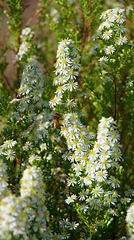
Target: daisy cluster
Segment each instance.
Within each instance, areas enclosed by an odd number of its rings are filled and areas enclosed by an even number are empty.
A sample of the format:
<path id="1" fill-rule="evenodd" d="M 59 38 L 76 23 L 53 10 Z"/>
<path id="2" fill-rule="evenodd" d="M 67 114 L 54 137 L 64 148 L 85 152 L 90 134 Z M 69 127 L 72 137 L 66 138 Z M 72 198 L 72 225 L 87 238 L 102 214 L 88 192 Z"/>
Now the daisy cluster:
<path id="1" fill-rule="evenodd" d="M 20 88 L 18 89 L 19 107 L 19 112 L 23 112 L 27 110 L 29 110 L 29 112 L 32 112 L 32 109 L 36 107 L 38 102 L 39 103 L 42 104 L 42 100 L 44 81 L 43 76 L 38 66 L 37 61 L 32 58 L 30 59 L 29 59 L 27 64 L 25 66 L 22 74 L 22 78 Z"/>
<path id="2" fill-rule="evenodd" d="M 35 132 L 34 133 L 32 140 L 36 142 L 36 143 L 40 140 L 43 144 L 44 138 L 48 137 L 48 129 L 53 118 L 53 114 L 50 110 L 49 105 L 47 101 L 43 100 L 44 84 L 44 80 L 43 75 L 39 69 L 37 62 L 37 61 L 31 58 L 25 66 L 22 75 L 22 79 L 20 87 L 18 90 L 18 94 L 17 99 L 14 99 L 10 102 L 17 102 L 17 110 L 11 113 L 10 116 L 10 121 L 21 125 L 22 122 L 27 122 L 26 127 L 25 129 L 20 127 L 20 133 L 19 133 L 21 138 L 26 139 L 30 136 L 31 132 Z M 23 146 L 23 150 L 27 150 L 32 148 L 32 144 L 27 141 L 26 140 L 26 145 Z"/>
<path id="3" fill-rule="evenodd" d="M 109 170 L 113 168 L 117 171 L 119 168 L 119 163 L 121 159 L 121 152 L 119 143 L 119 135 L 116 129 L 116 124 L 111 117 L 107 119 L 103 117 L 100 121 L 98 128 L 97 140 L 96 140 L 92 149 L 91 148 L 91 137 L 88 137 L 89 134 L 84 134 L 78 127 L 77 133 L 75 130 L 72 136 L 72 142 L 69 146 L 69 150 L 71 145 L 73 153 L 70 158 L 73 163 L 72 166 L 75 178 L 68 180 L 68 186 L 77 184 L 83 189 L 88 188 L 89 190 L 87 192 L 82 190 L 79 194 L 78 198 L 80 201 L 86 199 L 86 203 L 96 209 L 98 209 L 102 204 L 99 199 L 101 194 L 105 198 L 105 204 L 110 206 L 115 203 L 114 202 L 117 197 L 117 193 L 113 195 L 114 190 L 120 186 L 120 181 L 114 175 L 114 171 L 109 177 Z M 108 189 L 112 188 L 108 195 L 104 193 L 103 184 L 107 182 Z M 73 195 L 68 197 L 66 201 L 68 204 L 76 199 L 76 196 Z M 68 140 L 70 133 L 65 132 L 64 134 L 67 139 L 67 143 L 68 145 Z M 74 135 L 76 137 L 79 131 L 80 135 L 76 142 Z M 81 139 L 86 139 L 87 143 L 83 142 L 83 144 Z M 70 129 L 72 124 L 68 125 L 67 129 Z M 108 196 L 112 200 L 108 203 Z M 74 146 L 73 140 L 77 144 Z"/>
<path id="4" fill-rule="evenodd" d="M 0 190 L 0 200 L 9 194 L 10 192 L 8 189 L 8 182 L 7 184 L 8 179 L 7 172 L 6 174 L 7 167 L 2 158 L 2 154 L 0 157 L 0 181 L 1 185 Z"/>
<path id="5" fill-rule="evenodd" d="M 53 239 L 53 236 L 51 232 L 47 227 L 47 221 L 49 220 L 49 216 L 48 211 L 45 204 L 45 188 L 42 176 L 40 172 L 36 167 L 28 166 L 24 172 L 21 181 L 20 195 L 21 196 L 17 197 L 11 194 L 2 199 L 0 203 L 0 234 L 1 238 L 6 237 L 6 239 L 12 239 L 12 234 L 18 237 L 22 238 L 26 240 L 30 240 L 31 238 L 35 240 L 40 239 Z"/>
<path id="6" fill-rule="evenodd" d="M 89 208 L 93 210 L 99 210 L 103 205 L 109 212 L 109 214 L 113 215 L 115 214 L 116 204 L 119 200 L 124 204 L 130 203 L 130 198 L 122 198 L 117 192 L 120 186 L 119 174 L 120 162 L 122 158 L 120 141 L 120 136 L 117 130 L 117 125 L 113 118 L 107 118 L 103 117 L 100 121 L 98 128 L 97 137 L 95 142 L 93 146 L 94 134 L 89 134 L 85 126 L 80 122 L 78 114 L 74 112 L 72 112 L 70 108 L 70 113 L 64 113 L 63 118 L 61 129 L 61 134 L 65 137 L 70 156 L 68 156 L 68 160 L 70 160 L 72 164 L 72 171 L 69 178 L 67 180 L 68 187 L 72 189 L 77 189 L 78 186 L 79 191 L 71 190 L 72 194 L 69 193 L 69 195 L 65 201 L 68 204 L 78 201 L 81 207 L 84 202 L 85 206 L 85 213 Z M 61 86 L 61 82 L 55 79 L 55 84 Z M 60 68 L 60 74 L 64 73 L 64 68 Z"/>
<path id="7" fill-rule="evenodd" d="M 4 141 L 3 145 L 1 145 L 1 156 L 3 156 L 3 160 L 5 157 L 7 161 L 11 161 L 12 162 L 15 158 L 15 147 L 17 143 L 17 142 L 11 139 L 12 140 L 8 140 Z"/>
<path id="8" fill-rule="evenodd" d="M 59 225 L 62 230 L 62 234 L 63 238 L 61 239 L 69 239 L 70 235 L 69 233 L 71 230 L 75 230 L 79 225 L 79 223 L 74 222 L 76 221 L 69 222 L 71 221 L 67 218 L 65 219 L 63 219 L 63 220 L 59 222 Z"/>
<path id="9" fill-rule="evenodd" d="M 54 80 L 54 85 L 58 85 L 54 98 L 50 101 L 50 106 L 51 108 L 55 108 L 57 104 L 59 105 L 64 104 L 64 107 L 69 108 L 71 108 L 75 106 L 75 101 L 74 103 L 73 99 L 68 99 L 70 98 L 64 100 L 64 94 L 70 92 L 78 90 L 78 83 L 76 82 L 76 78 L 78 75 L 78 69 L 80 66 L 80 60 L 79 49 L 75 47 L 72 43 L 72 40 L 68 38 L 59 42 L 57 54 L 56 70 L 55 73 L 56 76 Z"/>
<path id="10" fill-rule="evenodd" d="M 33 36 L 33 32 L 32 32 L 30 27 L 26 27 L 28 28 L 23 29 L 21 34 L 20 36 L 21 42 L 21 46 L 20 44 L 19 50 L 16 56 L 16 60 L 21 60 L 24 55 L 27 54 L 27 53 L 31 47 L 31 45 L 30 40 L 31 40 Z"/>
<path id="11" fill-rule="evenodd" d="M 18 159 L 16 159 L 16 153 L 17 141 L 14 141 L 13 139 L 9 139 L 5 141 L 4 141 L 3 145 L 0 146 L 0 150 L 1 166 L 1 176 L 2 188 L 0 189 L 2 196 L 1 194 L 1 198 L 8 194 L 9 196 L 9 191 L 8 187 L 10 186 L 14 192 L 18 191 L 15 189 L 18 189 L 14 186 L 12 184 L 13 176 L 12 178 L 10 177 L 9 179 L 9 173 L 13 167 L 14 164 L 16 164 Z"/>
<path id="12" fill-rule="evenodd" d="M 50 129 L 52 124 L 53 116 L 53 112 L 50 110 L 49 103 L 43 99 L 44 83 L 44 79 L 36 61 L 31 58 L 25 66 L 22 75 L 22 79 L 20 87 L 18 91 L 17 97 L 10 102 L 13 104 L 14 110 L 9 114 L 8 121 L 8 126 L 5 127 L 4 130 L 7 135 L 6 136 L 7 140 L 6 140 L 1 147 L 1 154 L 6 163 L 13 164 L 17 162 L 17 157 L 21 159 L 17 164 L 21 164 L 21 171 L 29 164 L 35 164 L 43 159 L 49 161 L 52 157 L 50 157 L 49 150 L 50 150 L 49 145 L 50 141 L 55 145 L 59 142 L 59 138 L 54 135 L 54 130 L 51 129 L 51 134 L 50 133 Z M 51 139 L 51 135 L 53 133 L 53 137 L 52 142 Z M 21 151 L 21 157 L 19 156 Z M 17 191 L 14 189 L 15 193 Z"/>
<path id="13" fill-rule="evenodd" d="M 81 180 L 83 185 L 83 176 L 82 178 L 83 172 L 83 167 L 84 167 L 87 160 L 87 156 L 93 142 L 94 135 L 93 134 L 89 134 L 86 128 L 80 121 L 77 113 L 68 113 L 63 115 L 64 119 L 62 122 L 63 126 L 62 128 L 61 126 L 61 134 L 65 137 L 67 144 L 68 150 L 73 152 L 73 155 L 72 152 L 68 158 L 68 160 L 70 160 L 72 164 L 72 167 L 75 173 L 73 174 L 77 177 L 79 177 L 79 182 Z M 66 199 L 66 203 L 69 204 L 75 200 L 77 198 L 75 194 L 73 194 Z M 78 183 L 77 182 L 78 179 L 74 178 L 72 180 L 72 178 L 67 180 L 68 184 L 69 187 L 74 185 Z"/>
<path id="14" fill-rule="evenodd" d="M 93 134 L 89 134 L 86 128 L 80 121 L 77 113 L 68 113 L 63 115 L 64 120 L 62 122 L 63 126 L 61 128 L 61 134 L 65 137 L 69 151 L 72 150 L 74 154 L 70 155 L 69 159 L 72 163 L 75 171 L 76 176 L 80 176 L 82 174 L 81 170 L 82 171 L 84 165 L 87 160 L 87 155 L 93 143 L 93 139 L 94 135 Z"/>
<path id="15" fill-rule="evenodd" d="M 110 9 L 102 13 L 102 14 L 100 17 L 103 21 L 100 25 L 97 32 L 96 37 L 95 35 L 94 39 L 98 38 L 100 40 L 100 44 L 102 43 L 106 45 L 106 47 L 101 49 L 101 54 L 103 55 L 99 60 L 100 65 L 108 64 L 110 63 L 114 63 L 115 61 L 115 56 L 118 51 L 119 47 L 120 49 L 120 53 L 124 47 L 124 43 L 125 45 L 128 41 L 127 36 L 126 38 L 125 34 L 127 31 L 127 30 L 123 25 L 126 19 L 125 18 L 125 9 L 121 8 L 117 7 L 119 8 L 111 9 Z"/>
<path id="16" fill-rule="evenodd" d="M 8 204 L 2 203 L 5 207 L 3 211 L 1 210 L 0 214 L 2 217 L 2 226 L 5 225 L 2 234 L 9 234 L 10 232 L 18 236 L 23 239 L 60 239 L 65 239 L 65 236 L 56 234 L 52 235 L 46 225 L 45 216 L 48 221 L 48 214 L 45 205 L 45 200 L 43 183 L 38 176 L 38 171 L 36 167 L 28 167 L 28 164 L 32 165 L 38 165 L 38 161 L 44 161 L 48 162 L 52 159 L 54 154 L 61 153 L 58 144 L 61 139 L 56 133 L 52 124 L 53 114 L 50 110 L 49 103 L 43 99 L 44 80 L 42 74 L 39 69 L 37 62 L 33 59 L 29 59 L 27 64 L 25 65 L 21 83 L 17 98 L 12 100 L 11 102 L 15 107 L 15 111 L 10 114 L 8 121 L 9 128 L 6 127 L 6 131 L 12 134 L 12 139 L 5 141 L 1 147 L 1 154 L 8 166 L 12 166 L 15 162 L 17 165 L 17 173 L 21 173 L 24 170 L 23 178 L 21 179 L 20 196 L 19 198 L 9 194 L 7 187 L 8 186 L 5 171 L 10 171 L 3 162 L 1 159 L 1 171 L 2 175 L 1 178 L 3 182 L 3 188 L 1 188 L 2 198 Z M 9 216 L 12 216 L 10 222 L 15 223 L 12 226 L 7 220 L 7 227 L 5 221 Z M 17 187 L 12 185 L 11 189 L 18 195 L 18 191 Z M 21 151 L 21 160 L 17 159 L 18 151 Z M 10 208 L 10 202 L 12 203 L 14 211 Z M 39 232 L 42 237 L 38 236 Z M 8 215 L 4 215 L 4 210 L 6 214 Z M 46 176 L 49 178 L 52 176 Z M 8 239 L 6 235 L 5 239 Z M 55 163 L 53 167 L 55 167 Z M 6 207 L 7 212 L 5 210 Z"/>
<path id="17" fill-rule="evenodd" d="M 103 117 L 100 121 L 98 128 L 97 137 L 92 148 L 92 137 L 85 131 L 80 128 L 79 127 L 76 116 L 75 117 L 75 121 L 66 121 L 66 129 L 61 130 L 64 135 L 66 139 L 69 150 L 72 150 L 72 154 L 70 155 L 69 159 L 72 163 L 72 170 L 70 175 L 67 180 L 67 184 L 71 192 L 65 201 L 68 204 L 74 203 L 77 207 L 78 212 L 87 216 L 90 215 L 92 225 L 93 223 L 96 230 L 96 232 L 98 227 L 102 226 L 104 218 L 102 211 L 99 216 L 96 222 L 95 218 L 95 214 L 91 215 L 92 210 L 98 212 L 105 208 L 105 216 L 112 219 L 113 216 L 118 216 L 119 212 L 117 206 L 127 205 L 130 203 L 132 195 L 132 189 L 130 194 L 126 193 L 122 196 L 119 191 L 121 184 L 119 179 L 120 177 L 119 171 L 122 157 L 120 141 L 120 136 L 117 130 L 117 126 L 116 121 L 114 121 L 112 117 L 107 118 Z M 76 122 L 78 130 L 73 129 L 73 133 L 71 136 L 71 131 Z M 83 141 L 85 138 L 86 142 Z"/>
<path id="18" fill-rule="evenodd" d="M 134 238 L 134 204 L 133 202 L 127 211 L 126 221 L 127 223 L 128 231 L 130 235 L 130 239 L 133 240 Z"/>

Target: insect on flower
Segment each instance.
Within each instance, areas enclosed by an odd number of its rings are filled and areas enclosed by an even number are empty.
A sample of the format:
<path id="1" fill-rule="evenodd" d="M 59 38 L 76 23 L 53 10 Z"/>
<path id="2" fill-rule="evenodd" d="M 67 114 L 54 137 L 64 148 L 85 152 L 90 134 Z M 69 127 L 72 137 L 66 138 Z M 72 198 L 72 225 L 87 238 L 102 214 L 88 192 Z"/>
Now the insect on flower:
<path id="1" fill-rule="evenodd" d="M 60 122 L 62 119 L 59 113 L 57 112 L 55 112 L 53 119 L 54 123 L 54 127 L 58 129 L 60 129 L 60 128 L 62 125 Z"/>

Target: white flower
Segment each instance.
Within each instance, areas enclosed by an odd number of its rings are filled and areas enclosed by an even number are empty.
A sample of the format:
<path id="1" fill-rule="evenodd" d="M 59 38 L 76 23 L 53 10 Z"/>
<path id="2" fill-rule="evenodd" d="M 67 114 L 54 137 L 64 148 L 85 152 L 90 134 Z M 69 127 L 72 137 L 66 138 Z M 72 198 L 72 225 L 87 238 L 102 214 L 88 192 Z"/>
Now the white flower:
<path id="1" fill-rule="evenodd" d="M 71 91 L 76 90 L 78 87 L 78 83 L 73 81 L 75 80 L 78 75 L 78 71 L 76 71 L 80 66 L 79 59 L 80 61 L 80 56 L 78 53 L 78 49 L 72 44 L 70 39 L 69 38 L 65 40 L 64 40 L 59 43 L 57 54 L 56 70 L 55 73 L 57 76 L 54 80 L 54 85 L 59 85 L 55 93 L 55 97 L 50 101 L 50 107 L 53 108 L 58 104 L 60 104 L 62 103 L 62 99 L 66 90 Z"/>
<path id="2" fill-rule="evenodd" d="M 133 202 L 129 208 L 128 207 L 126 219 L 128 225 L 129 231 L 132 235 L 132 232 L 134 228 L 134 204 Z M 134 232 L 133 233 L 134 235 Z"/>
<path id="3" fill-rule="evenodd" d="M 112 30 L 108 30 L 110 31 L 105 31 L 102 36 L 103 39 L 108 40 L 112 35 Z"/>
<path id="4" fill-rule="evenodd" d="M 95 188 L 94 187 L 91 193 L 91 195 L 92 193 L 95 198 L 97 197 L 101 197 L 99 196 L 103 193 L 103 189 L 98 185 L 96 185 Z"/>
<path id="5" fill-rule="evenodd" d="M 101 206 L 102 204 L 100 199 L 93 198 L 89 198 L 86 200 L 87 204 L 91 206 L 91 209 L 95 209 L 98 210 Z"/>
<path id="6" fill-rule="evenodd" d="M 36 155 L 31 155 L 29 159 L 29 163 L 31 163 L 32 164 L 34 160 L 41 160 L 41 157 Z"/>
<path id="7" fill-rule="evenodd" d="M 110 176 L 110 180 L 109 178 L 108 183 L 109 184 L 114 188 L 120 187 L 120 183 L 119 179 L 114 177 L 115 176 Z"/>
<path id="8" fill-rule="evenodd" d="M 72 186 L 70 185 L 74 186 L 77 182 L 76 179 L 68 179 L 67 182 L 67 186 Z"/>
<path id="9" fill-rule="evenodd" d="M 107 179 L 108 172 L 105 170 L 101 170 L 97 172 L 96 173 L 96 177 L 95 175 L 96 180 L 100 182 L 105 181 L 106 177 Z"/>
<path id="10" fill-rule="evenodd" d="M 76 176 L 80 176 L 81 175 L 82 167 L 83 169 L 82 165 L 81 165 L 77 163 L 78 164 L 74 164 L 74 169 Z"/>
<path id="11" fill-rule="evenodd" d="M 24 54 L 26 54 L 29 48 L 30 48 L 30 44 L 27 42 L 22 42 L 22 44 L 20 46 L 19 51 L 16 57 L 16 59 L 21 60 Z"/>
<path id="12" fill-rule="evenodd" d="M 42 143 L 40 146 L 41 152 L 44 150 L 48 150 L 47 149 L 46 143 Z"/>
<path id="13" fill-rule="evenodd" d="M 77 199 L 77 196 L 73 194 L 72 195 L 68 197 L 65 201 L 68 205 L 69 204 L 73 202 L 75 202 L 73 201 Z"/>
<path id="14" fill-rule="evenodd" d="M 101 57 L 98 61 L 100 62 L 100 66 L 101 65 L 105 64 L 105 62 L 108 62 L 108 57 L 104 56 L 105 57 Z"/>
<path id="15" fill-rule="evenodd" d="M 91 176 L 87 175 L 88 176 L 84 177 L 84 181 L 85 185 L 89 185 L 88 186 L 92 184 L 92 180 Z"/>
<path id="16" fill-rule="evenodd" d="M 31 29 L 32 28 L 28 27 L 24 29 L 23 29 L 21 34 L 27 36 L 30 32 L 31 34 Z"/>
<path id="17" fill-rule="evenodd" d="M 114 25 L 113 22 L 108 19 L 104 22 L 103 23 L 106 28 L 109 28 Z"/>
<path id="18" fill-rule="evenodd" d="M 49 101 L 50 107 L 53 108 L 58 104 L 61 103 L 61 96 L 56 96 L 55 94 L 55 97 Z"/>
<path id="19" fill-rule="evenodd" d="M 118 45 L 122 45 L 128 41 L 127 37 L 125 36 L 123 37 L 120 33 L 120 37 L 117 38 L 116 44 Z"/>
<path id="20" fill-rule="evenodd" d="M 17 142 L 13 140 L 6 140 L 3 145 L 3 147 L 12 148 Z"/>
<path id="21" fill-rule="evenodd" d="M 106 15 L 106 12 L 103 11 L 101 15 L 100 14 L 100 19 L 104 18 L 102 19 L 105 19 Z"/>
<path id="22" fill-rule="evenodd" d="M 61 86 L 59 85 L 55 93 L 56 94 L 61 97 L 62 97 L 63 94 L 66 89 L 66 86 L 64 85 Z"/>
<path id="23" fill-rule="evenodd" d="M 116 48 L 112 45 L 111 45 L 106 48 L 105 49 L 105 53 L 108 55 L 114 53 L 115 49 Z"/>
<path id="24" fill-rule="evenodd" d="M 115 9 L 110 9 L 106 11 L 107 18 L 110 22 L 114 22 L 116 19 L 117 14 L 117 10 Z"/>
<path id="25" fill-rule="evenodd" d="M 121 14 L 117 14 L 116 21 L 118 23 L 123 23 L 125 20 L 125 15 Z"/>
<path id="26" fill-rule="evenodd" d="M 26 151 L 32 149 L 32 143 L 28 141 L 28 143 L 27 141 L 23 147 L 23 150 Z"/>
<path id="27" fill-rule="evenodd" d="M 55 8 L 51 8 L 50 17 L 51 15 L 52 19 L 55 23 L 59 21 L 58 20 L 60 16 L 60 15 L 56 9 Z"/>
<path id="28" fill-rule="evenodd" d="M 79 223 L 74 222 L 73 221 L 70 225 L 69 229 L 71 230 L 76 229 L 79 225 Z"/>
<path id="29" fill-rule="evenodd" d="M 128 31 L 124 26 L 120 25 L 116 26 L 114 28 L 115 31 L 123 33 Z"/>
<path id="30" fill-rule="evenodd" d="M 80 192 L 79 193 L 79 199 L 81 200 L 85 200 L 87 194 L 84 190 Z"/>
<path id="31" fill-rule="evenodd" d="M 20 235 L 24 236 L 25 239 L 28 239 L 29 233 L 29 228 L 36 232 L 36 230 L 43 240 L 44 233 L 44 229 L 46 229 L 46 221 L 48 221 L 48 212 L 45 205 L 45 196 L 43 179 L 41 174 L 37 169 L 36 167 L 31 167 L 29 166 L 24 172 L 23 176 L 21 180 L 21 188 L 20 190 L 21 196 L 17 197 L 11 194 L 7 197 L 3 198 L 0 203 L 0 216 L 1 214 L 0 223 L 0 238 L 3 238 L 4 234 L 9 232 L 16 236 Z M 38 239 L 33 235 L 32 239 Z M 5 240 L 6 238 L 7 240 L 7 234 L 6 236 Z"/>
<path id="32" fill-rule="evenodd" d="M 72 108 L 76 106 L 76 104 L 73 99 L 67 99 L 67 101 L 66 106 Z"/>
<path id="33" fill-rule="evenodd" d="M 94 163 L 94 159 L 95 160 L 97 156 L 96 152 L 92 149 L 90 150 L 89 151 L 89 156 L 88 157 L 90 162 Z M 88 167 L 88 164 L 87 165 Z"/>
<path id="34" fill-rule="evenodd" d="M 98 31 L 100 31 L 105 27 L 104 23 L 101 23 L 98 29 Z"/>
<path id="35" fill-rule="evenodd" d="M 105 193 L 104 198 L 104 202 L 106 206 L 110 207 L 111 205 L 115 205 L 115 204 L 117 201 L 116 195 L 114 198 L 112 191 L 109 191 Z"/>
<path id="36" fill-rule="evenodd" d="M 121 202 L 126 205 L 129 205 L 127 204 L 131 202 L 131 198 L 125 197 L 121 199 Z"/>
<path id="37" fill-rule="evenodd" d="M 3 154 L 6 155 L 7 159 L 11 160 L 12 162 L 15 158 L 15 152 L 12 150 L 10 149 Z"/>
<path id="38" fill-rule="evenodd" d="M 63 228 L 68 228 L 69 227 L 71 223 L 70 223 L 68 218 L 64 219 L 63 220 L 59 222 L 60 227 Z"/>

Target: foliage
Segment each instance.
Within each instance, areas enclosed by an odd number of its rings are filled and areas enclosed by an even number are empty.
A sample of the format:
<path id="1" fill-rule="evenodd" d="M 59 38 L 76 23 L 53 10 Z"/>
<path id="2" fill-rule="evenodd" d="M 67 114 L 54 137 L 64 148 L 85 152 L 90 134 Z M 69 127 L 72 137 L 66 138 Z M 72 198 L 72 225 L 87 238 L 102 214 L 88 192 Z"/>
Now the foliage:
<path id="1" fill-rule="evenodd" d="M 15 64 L 17 72 L 17 77 L 14 87 L 14 94 L 11 98 L 2 82 L 0 88 L 0 107 L 2 127 L 1 131 L 0 162 L 0 239 L 23 239 L 27 240 L 46 239 L 79 239 L 83 240 L 108 239 L 127 239 L 130 235 L 133 240 L 133 205 L 128 208 L 133 201 L 133 186 L 134 180 L 133 175 L 134 167 L 133 163 L 134 153 L 133 145 L 134 105 L 133 35 L 132 37 L 134 20 L 133 7 L 122 4 L 118 7 L 111 6 L 108 10 L 107 3 L 102 0 L 94 1 L 72 0 L 59 0 L 55 1 L 49 0 L 40 0 L 35 16 L 39 16 L 37 26 L 23 25 L 23 12 L 25 8 L 20 1 L 14 1 L 6 0 L 2 5 L 9 20 L 8 25 L 10 36 L 7 45 L 13 51 Z M 7 65 L 6 56 L 7 46 L 1 53 L 1 79 Z"/>

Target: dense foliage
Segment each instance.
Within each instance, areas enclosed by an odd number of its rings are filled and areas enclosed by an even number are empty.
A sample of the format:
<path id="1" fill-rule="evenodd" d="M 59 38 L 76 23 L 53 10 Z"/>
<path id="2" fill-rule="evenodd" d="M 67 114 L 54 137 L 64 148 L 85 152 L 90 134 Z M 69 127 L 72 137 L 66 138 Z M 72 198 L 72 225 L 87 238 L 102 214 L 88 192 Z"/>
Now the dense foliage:
<path id="1" fill-rule="evenodd" d="M 103 0 L 92 1 L 82 0 L 59 0 L 55 1 L 49 0 L 40 0 L 37 9 L 28 22 L 23 22 L 23 13 L 28 6 L 19 0 L 0 1 L 1 11 L 10 19 L 7 23 L 10 36 L 0 54 L 0 75 L 1 79 L 0 92 L 0 118 L 1 122 L 0 135 L 0 240 L 45 240 L 49 239 L 92 240 L 104 239 L 105 240 L 134 239 L 134 213 L 133 204 L 134 192 L 133 188 L 134 180 L 134 147 L 134 141 L 133 137 L 134 131 L 134 80 L 133 57 L 134 47 L 133 42 L 134 10 L 131 2 L 113 2 L 109 4 Z M 8 65 L 6 54 L 9 49 L 12 53 L 16 72 L 14 87 L 7 90 L 7 86 L 3 81 L 3 75 Z M 38 21 L 36 26 L 31 25 L 31 20 L 38 16 Z"/>

